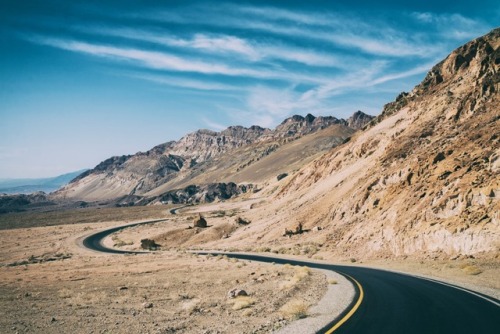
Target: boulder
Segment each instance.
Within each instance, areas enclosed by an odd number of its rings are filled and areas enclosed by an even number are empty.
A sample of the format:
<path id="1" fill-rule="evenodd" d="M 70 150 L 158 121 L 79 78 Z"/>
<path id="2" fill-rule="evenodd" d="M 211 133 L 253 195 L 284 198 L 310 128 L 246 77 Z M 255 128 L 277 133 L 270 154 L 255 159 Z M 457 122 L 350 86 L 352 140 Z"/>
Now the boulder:
<path id="1" fill-rule="evenodd" d="M 142 239 L 141 242 L 141 247 L 142 249 L 146 249 L 150 250 L 152 249 L 156 249 L 161 246 L 157 244 L 156 243 L 154 240 L 150 239 Z"/>
<path id="2" fill-rule="evenodd" d="M 230 290 L 227 295 L 228 295 L 228 298 L 232 299 L 237 297 L 240 296 L 248 296 L 247 292 L 244 290 L 235 288 L 235 289 Z"/>

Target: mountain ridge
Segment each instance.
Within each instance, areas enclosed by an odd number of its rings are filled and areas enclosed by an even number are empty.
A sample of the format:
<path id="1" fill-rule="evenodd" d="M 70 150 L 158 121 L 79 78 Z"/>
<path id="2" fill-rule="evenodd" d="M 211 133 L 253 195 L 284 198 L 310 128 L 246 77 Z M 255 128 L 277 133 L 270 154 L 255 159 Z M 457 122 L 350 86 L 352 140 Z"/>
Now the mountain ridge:
<path id="1" fill-rule="evenodd" d="M 286 119 L 273 130 L 260 127 L 255 125 L 247 128 L 242 126 L 231 126 L 219 132 L 203 129 L 187 134 L 177 141 L 172 141 L 155 146 L 150 150 L 132 155 L 127 155 L 112 157 L 101 162 L 93 169 L 88 171 L 74 179 L 69 185 L 56 192 L 55 196 L 61 198 L 74 198 L 89 200 L 100 200 L 111 199 L 131 195 L 144 195 L 165 184 L 174 181 L 180 177 L 189 181 L 191 173 L 195 173 L 194 169 L 211 168 L 210 163 L 232 152 L 238 151 L 242 154 L 241 159 L 248 159 L 236 168 L 239 172 L 253 163 L 274 152 L 280 147 L 305 136 L 319 132 L 333 126 L 337 126 L 341 140 L 335 140 L 336 134 L 331 132 L 332 144 L 337 144 L 341 142 L 355 131 L 349 124 L 356 127 L 366 124 L 374 118 L 359 111 L 348 120 L 338 119 L 331 116 L 295 115 Z M 250 153 L 244 149 L 254 145 L 254 152 Z M 213 182 L 233 181 L 217 179 Z M 171 190 L 176 188 L 169 188 L 164 190 Z M 325 146 L 321 144 L 323 151 Z"/>

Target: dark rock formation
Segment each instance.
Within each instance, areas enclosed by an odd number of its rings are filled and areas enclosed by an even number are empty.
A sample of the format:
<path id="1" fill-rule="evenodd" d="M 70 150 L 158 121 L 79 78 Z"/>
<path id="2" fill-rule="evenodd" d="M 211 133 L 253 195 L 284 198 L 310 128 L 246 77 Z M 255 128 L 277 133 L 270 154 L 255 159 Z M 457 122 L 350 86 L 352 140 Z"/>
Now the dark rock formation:
<path id="1" fill-rule="evenodd" d="M 282 173 L 281 175 L 280 173 L 277 177 L 278 182 L 279 181 L 288 176 L 288 174 L 286 173 Z"/>
<path id="2" fill-rule="evenodd" d="M 251 185 L 239 185 L 231 182 L 229 183 L 217 183 L 205 185 L 191 185 L 183 189 L 172 190 L 162 194 L 159 198 L 162 203 L 183 204 L 194 204 L 212 202 L 216 200 L 226 200 L 246 192 L 254 187 Z"/>
<path id="3" fill-rule="evenodd" d="M 208 227 L 208 225 L 206 219 L 200 214 L 198 218 L 196 219 L 195 220 L 193 226 L 199 228 L 204 228 Z"/>
<path id="4" fill-rule="evenodd" d="M 50 199 L 44 192 L 38 192 L 36 193 L 27 195 L 25 194 L 14 195 L 0 194 L 0 213 L 17 212 L 25 211 L 29 209 L 33 209 L 37 207 L 48 206 L 52 206 L 57 204 Z"/>

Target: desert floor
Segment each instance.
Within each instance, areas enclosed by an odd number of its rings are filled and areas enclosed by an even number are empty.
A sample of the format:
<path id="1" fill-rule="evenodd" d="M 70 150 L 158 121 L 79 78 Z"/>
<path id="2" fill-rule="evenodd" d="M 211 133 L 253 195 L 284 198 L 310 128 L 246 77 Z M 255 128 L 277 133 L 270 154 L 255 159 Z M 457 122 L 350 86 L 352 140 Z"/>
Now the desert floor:
<path id="1" fill-rule="evenodd" d="M 117 222 L 107 223 L 85 224 L 27 228 L 0 231 L 0 303 L 3 315 L 0 319 L 1 332 L 24 333 L 227 333 L 269 332 L 282 327 L 295 318 L 304 316 L 308 306 L 317 303 L 326 291 L 328 283 L 325 275 L 302 267 L 283 266 L 244 262 L 221 256 L 199 256 L 181 251 L 162 251 L 144 255 L 110 255 L 96 253 L 79 248 L 77 242 L 78 237 L 107 226 L 114 226 Z M 228 298 L 228 291 L 236 288 L 246 290 L 248 297 Z"/>
<path id="2" fill-rule="evenodd" d="M 377 267 L 436 278 L 482 292 L 500 298 L 500 267 L 497 260 L 483 260 L 466 257 L 451 259 L 352 259 L 336 256 L 320 243 L 306 242 L 285 238 L 269 247 L 242 243 L 222 243 L 235 231 L 248 228 L 235 223 L 235 218 L 242 213 L 241 208 L 224 208 L 224 215 L 218 210 L 204 213 L 209 223 L 209 228 L 194 228 L 192 223 L 196 216 L 193 212 L 172 215 L 167 208 L 155 207 L 150 211 L 138 208 L 109 210 L 90 209 L 61 213 L 17 214 L 0 216 L 0 222 L 10 222 L 0 229 L 0 305 L 3 315 L 0 319 L 0 332 L 11 333 L 258 333 L 267 333 L 281 328 L 303 316 L 315 317 L 309 310 L 322 299 L 328 288 L 337 282 L 319 272 L 302 267 L 283 266 L 235 260 L 222 256 L 200 256 L 189 253 L 189 249 L 203 248 L 257 252 L 268 255 L 335 263 Z M 82 237 L 104 228 L 141 220 L 161 217 L 166 221 L 125 229 L 107 238 L 105 244 L 122 249 L 138 250 L 141 239 L 152 238 L 162 246 L 160 250 L 144 255 L 107 255 L 83 249 L 80 244 Z M 228 298 L 228 292 L 233 289 L 243 289 L 249 294 L 245 297 Z M 10 229 L 17 219 L 22 222 L 22 228 Z M 339 301 L 343 297 L 339 291 Z"/>

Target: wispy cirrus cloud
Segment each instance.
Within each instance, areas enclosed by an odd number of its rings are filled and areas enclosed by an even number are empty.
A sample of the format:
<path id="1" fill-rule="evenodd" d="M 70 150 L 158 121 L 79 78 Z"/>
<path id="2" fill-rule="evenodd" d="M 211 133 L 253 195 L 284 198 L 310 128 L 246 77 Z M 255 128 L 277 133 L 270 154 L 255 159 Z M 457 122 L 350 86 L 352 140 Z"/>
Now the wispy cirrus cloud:
<path id="1" fill-rule="evenodd" d="M 336 78 L 329 83 L 312 88 L 303 92 L 298 92 L 293 86 L 285 89 L 277 89 L 266 86 L 254 87 L 250 89 L 245 102 L 245 108 L 240 110 L 230 109 L 226 111 L 234 120 L 252 120 L 252 123 L 261 124 L 268 127 L 275 125 L 285 117 L 294 114 L 300 114 L 303 110 L 318 115 L 332 114 L 336 109 L 337 115 L 340 107 L 332 105 L 331 98 L 336 96 L 353 92 L 360 93 L 366 91 L 377 92 L 373 88 L 388 82 L 402 79 L 427 72 L 432 67 L 430 63 L 416 67 L 412 69 L 395 73 L 383 74 L 387 65 L 382 62 L 370 67 Z M 365 98 L 363 110 L 372 112 L 375 108 Z"/>
<path id="2" fill-rule="evenodd" d="M 205 80 L 199 80 L 189 79 L 171 75 L 161 74 L 143 74 L 139 72 L 130 73 L 128 72 L 124 72 L 117 75 L 125 76 L 148 81 L 163 85 L 179 88 L 179 87 L 207 91 L 224 91 L 222 92 L 240 91 L 243 89 L 238 86 L 231 85 Z"/>
<path id="3" fill-rule="evenodd" d="M 39 43 L 71 51 L 78 52 L 100 57 L 119 59 L 123 60 L 136 62 L 148 68 L 190 72 L 195 72 L 203 74 L 219 74 L 231 76 L 247 76 L 261 78 L 265 77 L 267 73 L 251 69 L 243 69 L 231 67 L 224 64 L 209 63 L 192 60 L 187 60 L 174 55 L 165 53 L 131 48 L 124 48 L 90 43 L 72 40 L 65 40 L 54 38 L 33 38 Z"/>
<path id="4" fill-rule="evenodd" d="M 165 32 L 161 33 L 157 32 L 126 28 L 78 27 L 78 30 L 113 37 L 121 37 L 144 42 L 150 42 L 171 47 L 191 49 L 212 54 L 218 54 L 229 57 L 234 56 L 238 56 L 250 62 L 259 62 L 269 60 L 273 60 L 294 62 L 312 66 L 343 68 L 346 67 L 339 57 L 312 49 L 296 47 L 288 45 L 282 42 L 273 43 L 267 42 L 259 42 L 235 36 L 223 34 L 207 34 L 197 33 L 189 38 L 183 38 L 170 36 Z"/>
<path id="5" fill-rule="evenodd" d="M 243 108 L 229 108 L 231 116 L 242 115 L 242 119 L 253 119 L 267 125 L 293 113 L 300 113 L 301 109 L 320 113 L 327 110 L 332 98 L 358 90 L 382 88 L 387 83 L 425 73 L 443 52 L 444 44 L 431 41 L 421 34 L 411 34 L 381 20 L 366 22 L 352 14 L 331 12 L 297 11 L 277 7 L 222 4 L 219 11 L 208 15 L 200 14 L 210 9 L 200 10 L 199 4 L 181 11 L 135 13 L 127 19 L 152 20 L 155 25 L 140 28 L 136 26 L 88 25 L 73 26 L 75 31 L 86 34 L 85 40 L 73 38 L 55 38 L 39 36 L 31 39 L 37 43 L 115 61 L 125 62 L 156 73 L 135 74 L 134 77 L 159 84 L 203 91 L 238 92 Z M 434 24 L 444 31 L 447 24 L 454 23 L 472 27 L 478 26 L 477 22 L 459 15 L 439 15 L 428 13 L 408 13 L 408 18 L 420 24 Z M 181 33 L 173 32 L 167 25 L 172 22 L 185 25 L 188 30 Z M 187 28 L 194 22 L 210 28 L 203 30 L 191 30 Z M 197 78 L 187 78 L 174 73 L 185 73 L 204 76 Z M 236 78 L 231 83 L 219 81 L 218 76 Z M 271 80 L 280 80 L 281 86 L 272 86 Z M 308 89 L 298 88 L 303 84 L 309 85 Z"/>
<path id="6" fill-rule="evenodd" d="M 66 50 L 114 60 L 126 61 L 147 68 L 161 70 L 184 72 L 191 72 L 209 75 L 221 75 L 235 77 L 246 77 L 264 80 L 279 80 L 320 84 L 330 80 L 325 74 L 306 74 L 295 71 L 289 71 L 280 66 L 274 66 L 266 68 L 265 66 L 249 67 L 241 67 L 223 62 L 213 62 L 183 57 L 178 56 L 170 53 L 146 50 L 135 48 L 111 46 L 86 42 L 48 37 L 34 36 L 26 37 L 33 42 Z"/>
<path id="7" fill-rule="evenodd" d="M 486 32 L 488 28 L 483 22 L 469 18 L 457 13 L 441 14 L 426 12 L 414 12 L 409 15 L 418 22 L 425 25 L 433 27 L 437 34 L 441 35 L 443 38 L 456 39 L 460 40 L 474 38 Z"/>
<path id="8" fill-rule="evenodd" d="M 256 31 L 290 37 L 298 37 L 314 41 L 325 42 L 333 46 L 348 48 L 379 56 L 400 57 L 431 57 L 438 53 L 440 46 L 427 40 L 427 42 L 412 38 L 412 35 L 402 33 L 396 28 L 389 25 L 383 21 L 368 23 L 356 16 L 345 14 L 324 14 L 320 12 L 298 12 L 275 7 L 262 7 L 231 5 L 226 5 L 221 7 L 224 20 L 216 15 L 196 17 L 199 21 L 209 25 L 233 27 L 239 29 Z M 145 17 L 161 20 L 171 20 L 182 23 L 189 23 L 193 18 L 192 14 L 186 13 L 186 16 L 172 16 L 172 13 L 151 13 Z"/>

